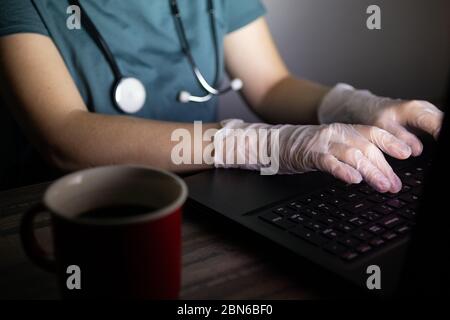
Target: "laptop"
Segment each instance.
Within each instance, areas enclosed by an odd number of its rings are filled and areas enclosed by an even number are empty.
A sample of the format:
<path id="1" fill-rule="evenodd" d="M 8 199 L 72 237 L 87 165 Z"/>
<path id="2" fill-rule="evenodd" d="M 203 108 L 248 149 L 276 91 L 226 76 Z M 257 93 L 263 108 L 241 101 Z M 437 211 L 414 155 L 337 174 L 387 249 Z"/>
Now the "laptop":
<path id="1" fill-rule="evenodd" d="M 250 236 L 255 233 L 293 253 L 301 259 L 305 259 L 324 270 L 348 281 L 368 293 L 384 297 L 411 295 L 424 295 L 439 296 L 449 287 L 448 240 L 450 212 L 446 209 L 446 186 L 448 173 L 446 147 L 449 141 L 450 118 L 446 117 L 438 143 L 431 141 L 426 142 L 424 152 L 420 157 L 402 161 L 388 159 L 403 183 L 403 188 L 399 194 L 380 194 L 364 183 L 349 186 L 324 173 L 316 172 L 294 175 L 261 176 L 258 172 L 219 169 L 202 172 L 185 178 L 190 191 L 188 208 L 198 214 L 221 215 L 248 229 Z"/>

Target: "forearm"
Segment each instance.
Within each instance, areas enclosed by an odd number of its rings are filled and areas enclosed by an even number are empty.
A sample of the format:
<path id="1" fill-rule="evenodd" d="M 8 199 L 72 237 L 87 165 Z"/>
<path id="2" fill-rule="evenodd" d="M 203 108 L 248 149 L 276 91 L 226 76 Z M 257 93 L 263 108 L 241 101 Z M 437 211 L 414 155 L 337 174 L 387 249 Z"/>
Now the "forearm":
<path id="1" fill-rule="evenodd" d="M 268 122 L 275 123 L 304 124 L 314 124 L 318 123 L 317 110 L 323 98 L 329 90 L 327 87 L 310 81 L 296 78 L 292 76 L 288 76 L 277 83 L 271 88 L 267 92 L 259 105 L 254 107 L 255 112 L 263 119 Z"/>
<path id="2" fill-rule="evenodd" d="M 130 164 L 148 165 L 177 172 L 183 172 L 208 168 L 207 164 L 189 164 L 175 165 L 171 159 L 172 148 L 179 142 L 170 139 L 174 130 L 182 128 L 190 132 L 191 143 L 194 147 L 194 125 L 187 123 L 177 123 L 147 120 L 123 116 L 112 116 L 82 112 L 74 112 L 62 123 L 58 134 L 51 137 L 44 152 L 52 163 L 64 171 L 71 171 L 99 165 Z M 203 132 L 208 129 L 219 128 L 219 124 L 203 124 Z M 203 141 L 202 149 L 208 143 Z M 193 146 L 190 152 L 195 153 Z"/>

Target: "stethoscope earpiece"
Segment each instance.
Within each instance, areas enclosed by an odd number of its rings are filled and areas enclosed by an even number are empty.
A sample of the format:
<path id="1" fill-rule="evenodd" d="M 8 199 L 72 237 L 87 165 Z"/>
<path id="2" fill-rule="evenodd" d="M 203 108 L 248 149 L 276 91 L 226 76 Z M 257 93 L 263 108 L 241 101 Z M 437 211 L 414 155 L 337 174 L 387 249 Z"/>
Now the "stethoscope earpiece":
<path id="1" fill-rule="evenodd" d="M 190 101 L 191 97 L 191 94 L 189 92 L 185 91 L 181 91 L 178 96 L 178 101 L 181 103 L 188 103 L 192 101 Z"/>
<path id="2" fill-rule="evenodd" d="M 232 81 L 231 81 L 230 85 L 232 90 L 235 91 L 240 91 L 243 87 L 243 81 L 241 79 L 237 78 Z"/>
<path id="3" fill-rule="evenodd" d="M 234 79 L 230 82 L 230 86 L 226 88 L 221 90 L 217 90 L 213 93 L 211 92 L 204 96 L 196 96 L 190 95 L 192 94 L 187 91 L 183 91 L 179 92 L 178 97 L 178 101 L 181 103 L 188 103 L 193 102 L 198 103 L 202 103 L 206 102 L 210 100 L 215 96 L 217 96 L 221 95 L 230 91 L 238 91 L 242 89 L 243 85 L 243 83 L 241 79 L 237 78 L 235 79 Z"/>

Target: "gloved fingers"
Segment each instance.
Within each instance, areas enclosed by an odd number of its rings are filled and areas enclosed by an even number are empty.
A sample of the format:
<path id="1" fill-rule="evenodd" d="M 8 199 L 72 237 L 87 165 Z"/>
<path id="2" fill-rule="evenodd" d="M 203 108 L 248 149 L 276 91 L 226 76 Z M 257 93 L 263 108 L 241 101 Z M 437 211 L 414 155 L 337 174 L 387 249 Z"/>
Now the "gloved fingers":
<path id="1" fill-rule="evenodd" d="M 391 184 L 389 180 L 378 167 L 367 158 L 360 149 L 354 147 L 346 144 L 338 143 L 334 143 L 330 145 L 330 152 L 339 160 L 351 166 L 357 170 L 368 184 L 378 191 L 383 193 L 388 192 L 391 188 Z"/>
<path id="2" fill-rule="evenodd" d="M 351 166 L 340 161 L 337 158 L 330 154 L 321 153 L 317 157 L 315 166 L 318 170 L 330 173 L 331 174 L 338 179 L 350 184 L 357 184 L 361 182 L 363 178 L 359 172 Z"/>
<path id="3" fill-rule="evenodd" d="M 404 105 L 402 114 L 406 114 L 406 123 L 411 126 L 415 127 L 424 131 L 432 135 L 436 140 L 440 132 L 443 119 L 443 112 L 436 107 L 432 104 L 426 101 L 411 101 Z"/>
<path id="4" fill-rule="evenodd" d="M 423 149 L 423 145 L 421 141 L 413 134 L 406 129 L 406 128 L 399 124 L 395 123 L 392 123 L 385 126 L 385 129 L 391 133 L 399 139 L 403 141 L 411 148 L 412 154 L 415 157 L 419 156 L 422 153 Z"/>
<path id="5" fill-rule="evenodd" d="M 373 126 L 354 125 L 355 129 L 364 137 L 376 146 L 377 148 L 370 147 L 371 150 L 375 150 L 379 151 L 378 148 L 387 154 L 393 157 L 401 160 L 406 159 L 410 157 L 412 152 L 411 147 L 405 142 L 400 139 L 389 132 L 380 128 Z"/>
<path id="6" fill-rule="evenodd" d="M 396 193 L 400 191 L 402 187 L 402 183 L 399 177 L 395 173 L 390 165 L 385 158 L 383 154 L 376 144 L 370 142 L 361 136 L 361 140 L 357 138 L 352 141 L 352 146 L 362 151 L 365 156 L 384 174 L 384 176 L 388 178 L 391 186 L 389 190 L 392 193 Z M 387 133 L 387 140 L 394 136 L 381 129 L 373 127 L 375 132 L 378 132 L 374 136 L 381 136 Z M 383 139 L 382 137 L 378 137 L 378 139 Z M 410 150 L 408 146 L 407 147 L 410 153 Z M 395 140 L 399 140 L 398 139 L 394 137 Z"/>

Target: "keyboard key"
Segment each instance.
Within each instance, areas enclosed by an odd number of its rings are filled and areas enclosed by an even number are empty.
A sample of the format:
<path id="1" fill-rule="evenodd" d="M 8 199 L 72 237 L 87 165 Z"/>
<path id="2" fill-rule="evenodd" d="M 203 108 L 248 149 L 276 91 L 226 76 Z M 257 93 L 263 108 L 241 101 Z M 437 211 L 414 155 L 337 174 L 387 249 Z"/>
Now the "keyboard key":
<path id="1" fill-rule="evenodd" d="M 367 199 L 370 201 L 377 203 L 381 203 L 385 202 L 388 198 L 386 196 L 379 194 L 375 194 L 371 196 Z"/>
<path id="2" fill-rule="evenodd" d="M 363 240 L 361 241 L 366 241 L 374 237 L 373 236 L 373 235 L 367 231 L 359 230 L 352 234 L 352 235 L 358 239 Z"/>
<path id="3" fill-rule="evenodd" d="M 415 188 L 412 190 L 412 194 L 413 194 L 419 197 L 423 194 L 423 188 L 421 187 L 417 187 L 419 188 Z"/>
<path id="4" fill-rule="evenodd" d="M 376 192 L 371 188 L 368 186 L 364 186 L 359 188 L 359 192 L 363 193 L 367 195 L 370 195 Z"/>
<path id="5" fill-rule="evenodd" d="M 305 197 L 299 198 L 298 201 L 299 201 L 303 204 L 306 205 L 311 204 L 314 200 L 311 196 L 307 196 Z"/>
<path id="6" fill-rule="evenodd" d="M 327 198 L 327 194 L 325 192 L 321 192 L 314 195 L 314 196 L 317 200 L 322 201 Z"/>
<path id="7" fill-rule="evenodd" d="M 347 210 L 352 213 L 358 213 L 361 211 L 369 209 L 372 205 L 372 204 L 366 201 L 358 201 L 358 202 L 350 204 L 344 207 L 345 210 Z"/>
<path id="8" fill-rule="evenodd" d="M 324 213 L 321 213 L 321 212 L 317 210 L 305 209 L 306 210 L 302 211 L 305 215 L 311 218 L 316 218 L 322 215 Z"/>
<path id="9" fill-rule="evenodd" d="M 282 218 L 282 217 L 272 212 L 269 212 L 262 214 L 258 217 L 266 221 L 271 223 L 275 220 L 281 220 Z"/>
<path id="10" fill-rule="evenodd" d="M 346 219 L 350 217 L 351 216 L 348 212 L 341 210 L 337 210 L 333 212 L 332 211 L 331 215 L 336 218 L 339 219 Z"/>
<path id="11" fill-rule="evenodd" d="M 323 230 L 324 228 L 324 226 L 319 223 L 315 222 L 310 220 L 310 221 L 303 225 L 309 229 L 317 232 Z"/>
<path id="12" fill-rule="evenodd" d="M 362 226 L 366 224 L 367 222 L 367 220 L 357 217 L 356 217 L 349 219 L 349 222 L 354 225 L 357 226 Z"/>
<path id="13" fill-rule="evenodd" d="M 341 235 L 341 233 L 332 228 L 328 228 L 326 229 L 321 233 L 325 236 L 331 239 L 335 238 Z"/>
<path id="14" fill-rule="evenodd" d="M 260 218 L 284 230 L 289 229 L 296 226 L 297 225 L 293 222 L 289 220 L 275 214 L 271 212 L 267 212 L 269 213 L 261 214 Z"/>
<path id="15" fill-rule="evenodd" d="M 319 209 L 320 211 L 325 213 L 329 215 L 330 215 L 337 210 L 334 210 L 336 209 L 329 206 L 324 206 Z"/>
<path id="16" fill-rule="evenodd" d="M 358 256 L 358 254 L 354 252 L 348 251 L 341 254 L 341 258 L 344 260 L 349 261 L 351 261 L 357 258 Z"/>
<path id="17" fill-rule="evenodd" d="M 295 211 L 298 211 L 304 208 L 304 206 L 298 201 L 291 201 L 288 205 L 289 208 Z"/>
<path id="18" fill-rule="evenodd" d="M 354 248 L 360 244 L 360 241 L 359 241 L 352 237 L 343 237 L 338 240 L 338 242 L 350 248 Z"/>
<path id="19" fill-rule="evenodd" d="M 417 211 L 413 209 L 407 208 L 409 209 L 406 209 L 399 211 L 399 214 L 403 217 L 410 220 L 414 220 L 415 219 L 417 215 Z"/>
<path id="20" fill-rule="evenodd" d="M 333 187 L 329 188 L 326 192 L 327 194 L 336 196 L 336 195 L 340 193 L 340 192 L 337 188 Z"/>
<path id="21" fill-rule="evenodd" d="M 331 207 L 326 204 L 322 202 L 320 203 L 318 203 L 315 207 L 315 209 L 317 209 L 321 211 L 322 212 L 326 213 L 330 213 L 334 210 Z"/>
<path id="22" fill-rule="evenodd" d="M 370 245 L 374 247 L 378 247 L 384 244 L 386 242 L 383 239 L 379 238 L 376 238 L 372 239 L 369 243 Z"/>
<path id="23" fill-rule="evenodd" d="M 400 178 L 409 178 L 413 177 L 413 172 L 412 174 L 411 170 L 406 170 L 404 171 L 398 173 L 398 174 Z"/>
<path id="24" fill-rule="evenodd" d="M 419 200 L 419 196 L 415 195 L 411 193 L 407 193 L 400 195 L 399 198 L 400 199 L 408 203 L 417 202 Z"/>
<path id="25" fill-rule="evenodd" d="M 345 233 L 351 232 L 355 228 L 351 225 L 346 223 L 339 223 L 334 227 L 340 231 L 341 231 Z"/>
<path id="26" fill-rule="evenodd" d="M 331 225 L 335 223 L 336 221 L 336 220 L 330 217 L 326 216 L 322 216 L 318 218 L 318 222 L 319 221 L 326 225 Z"/>
<path id="27" fill-rule="evenodd" d="M 387 215 L 393 213 L 394 211 L 394 209 L 386 205 L 378 205 L 374 207 L 373 206 L 373 210 L 383 215 Z"/>
<path id="28" fill-rule="evenodd" d="M 411 230 L 411 226 L 407 224 L 403 225 L 395 229 L 395 231 L 399 234 L 405 234 L 410 232 Z"/>
<path id="29" fill-rule="evenodd" d="M 273 212 L 279 215 L 283 215 L 291 213 L 286 207 L 279 207 L 275 209 L 274 208 Z"/>
<path id="30" fill-rule="evenodd" d="M 398 199 L 392 199 L 390 200 L 386 203 L 386 204 L 394 208 L 399 209 L 405 206 L 406 204 L 406 203 Z"/>
<path id="31" fill-rule="evenodd" d="M 342 187 L 343 192 L 340 194 L 345 193 L 347 194 L 352 193 L 358 193 L 358 190 L 360 186 L 359 184 L 345 184 L 344 182 L 344 185 Z"/>
<path id="32" fill-rule="evenodd" d="M 356 251 L 362 254 L 370 251 L 371 249 L 372 251 L 372 247 L 370 245 L 366 244 L 363 244 L 359 245 L 356 249 Z"/>
<path id="33" fill-rule="evenodd" d="M 369 221 L 373 221 L 378 220 L 381 216 L 380 214 L 376 213 L 375 212 L 370 210 L 370 211 L 365 212 L 360 214 L 359 216 Z"/>
<path id="34" fill-rule="evenodd" d="M 284 218 L 280 220 L 273 221 L 273 224 L 281 229 L 286 230 L 290 229 L 296 226 L 296 224 L 287 219 Z"/>
<path id="35" fill-rule="evenodd" d="M 400 192 L 402 193 L 406 193 L 411 191 L 412 189 L 410 186 L 403 184 L 402 188 Z"/>
<path id="36" fill-rule="evenodd" d="M 395 215 L 392 216 L 389 216 L 383 219 L 379 222 L 382 226 L 386 228 L 391 229 L 397 226 L 403 222 L 405 221 L 399 217 Z"/>
<path id="37" fill-rule="evenodd" d="M 341 198 L 346 201 L 356 201 L 362 198 L 363 196 L 362 194 L 354 192 L 350 192 L 352 193 L 344 194 L 341 197 Z"/>
<path id="38" fill-rule="evenodd" d="M 415 178 L 408 178 L 404 179 L 404 181 L 405 184 L 410 186 L 413 187 L 421 186 L 422 185 L 422 181 Z"/>
<path id="39" fill-rule="evenodd" d="M 385 230 L 384 228 L 376 224 L 371 226 L 367 228 L 366 229 L 366 230 L 371 232 L 372 233 L 376 235 L 383 233 Z"/>
<path id="40" fill-rule="evenodd" d="M 347 251 L 347 249 L 343 246 L 337 243 L 332 242 L 324 247 L 325 250 L 335 255 L 340 255 Z"/>
<path id="41" fill-rule="evenodd" d="M 397 234 L 395 232 L 389 231 L 387 232 L 382 236 L 384 239 L 390 241 L 388 240 L 392 240 L 396 238 L 397 238 Z"/>
<path id="42" fill-rule="evenodd" d="M 300 237 L 300 238 L 309 242 L 317 246 L 322 246 L 327 240 L 314 232 L 309 230 L 302 227 L 298 227 L 291 230 L 289 231 L 296 236 Z"/>
<path id="43" fill-rule="evenodd" d="M 332 199 L 327 199 L 327 202 L 332 205 L 336 207 L 340 207 L 344 205 L 346 203 L 342 200 L 337 198 L 330 198 Z"/>
<path id="44" fill-rule="evenodd" d="M 310 220 L 310 219 L 303 215 L 299 214 L 294 214 L 289 217 L 289 218 L 292 222 L 296 223 L 305 224 L 309 222 Z"/>
<path id="45" fill-rule="evenodd" d="M 398 198 L 398 194 L 396 193 L 388 193 L 384 194 L 384 196 L 391 199 L 392 198 Z"/>

